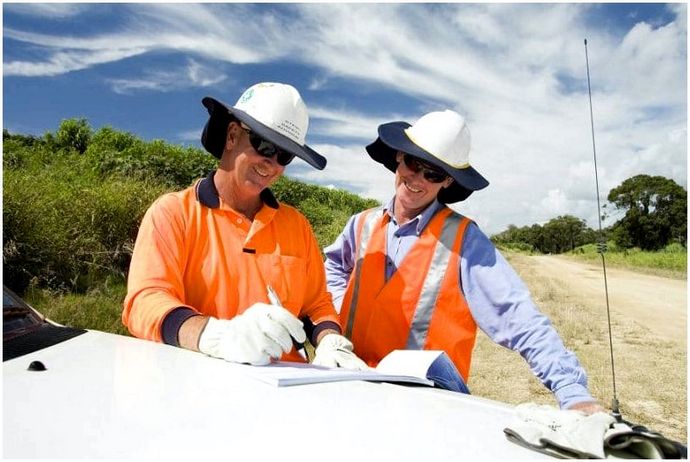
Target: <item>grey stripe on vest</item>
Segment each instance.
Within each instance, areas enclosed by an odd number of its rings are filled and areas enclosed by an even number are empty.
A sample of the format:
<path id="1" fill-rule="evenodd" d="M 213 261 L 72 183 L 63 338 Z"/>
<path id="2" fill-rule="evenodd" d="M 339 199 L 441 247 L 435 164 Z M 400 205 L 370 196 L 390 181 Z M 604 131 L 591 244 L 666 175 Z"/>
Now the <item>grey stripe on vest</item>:
<path id="1" fill-rule="evenodd" d="M 405 349 L 418 350 L 423 349 L 428 335 L 430 322 L 447 268 L 459 227 L 462 221 L 462 216 L 452 213 L 444 222 L 439 240 L 436 244 L 429 269 L 424 281 L 416 309 L 413 318 L 407 342 Z"/>
<path id="2" fill-rule="evenodd" d="M 382 207 L 377 207 L 367 214 L 362 229 L 356 251 L 355 262 L 355 272 L 353 284 L 353 289 L 345 334 L 347 338 L 351 339 L 354 320 L 356 310 L 361 277 L 362 263 L 374 226 L 380 216 L 379 212 L 382 210 Z"/>

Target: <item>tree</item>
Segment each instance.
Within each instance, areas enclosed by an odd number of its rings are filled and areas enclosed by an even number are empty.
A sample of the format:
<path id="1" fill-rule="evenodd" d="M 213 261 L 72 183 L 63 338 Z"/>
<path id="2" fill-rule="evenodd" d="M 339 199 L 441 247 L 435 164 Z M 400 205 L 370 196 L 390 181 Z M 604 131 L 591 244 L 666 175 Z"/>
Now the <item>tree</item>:
<path id="1" fill-rule="evenodd" d="M 626 180 L 620 185 L 610 191 L 607 198 L 618 210 L 625 210 L 625 216 L 613 226 L 613 236 L 617 245 L 625 248 L 638 247 L 644 250 L 659 250 L 674 241 L 686 246 L 687 220 L 687 193 L 685 189 L 674 181 L 661 176 L 638 175 Z"/>
<path id="2" fill-rule="evenodd" d="M 73 149 L 82 154 L 86 151 L 87 148 L 92 135 L 92 130 L 86 119 L 66 119 L 62 121 L 56 133 L 56 140 L 58 147 L 69 149 Z"/>
<path id="3" fill-rule="evenodd" d="M 561 253 L 568 250 L 574 250 L 576 246 L 582 245 L 584 240 L 585 232 L 588 229 L 585 221 L 570 215 L 565 215 L 552 219 L 544 225 L 542 230 L 544 237 L 544 251 L 551 253 Z"/>

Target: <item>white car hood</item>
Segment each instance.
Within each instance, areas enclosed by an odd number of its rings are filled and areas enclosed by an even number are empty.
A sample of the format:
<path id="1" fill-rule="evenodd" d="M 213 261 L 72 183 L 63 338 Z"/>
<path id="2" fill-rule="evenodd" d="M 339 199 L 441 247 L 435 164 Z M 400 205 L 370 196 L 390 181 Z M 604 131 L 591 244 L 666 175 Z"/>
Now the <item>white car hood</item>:
<path id="1" fill-rule="evenodd" d="M 221 360 L 158 343 L 94 331 L 90 331 L 65 342 L 3 363 L 3 457 L 77 458 L 224 457 L 233 461 L 239 455 L 261 460 L 278 461 L 317 459 L 340 460 L 458 460 L 462 458 L 542 458 L 546 456 L 508 442 L 502 431 L 513 419 L 513 407 L 471 396 L 429 388 L 356 381 L 277 387 L 258 381 Z M 27 371 L 30 362 L 39 360 L 47 367 L 45 371 Z"/>

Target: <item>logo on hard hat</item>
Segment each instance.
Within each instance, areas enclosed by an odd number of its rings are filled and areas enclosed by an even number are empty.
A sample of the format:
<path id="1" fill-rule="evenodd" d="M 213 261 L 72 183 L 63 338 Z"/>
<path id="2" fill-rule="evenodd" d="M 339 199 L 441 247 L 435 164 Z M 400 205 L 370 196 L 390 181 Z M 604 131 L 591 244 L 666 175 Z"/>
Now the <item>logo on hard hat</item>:
<path id="1" fill-rule="evenodd" d="M 255 89 L 251 88 L 249 89 L 243 93 L 238 102 L 245 102 L 252 98 Z"/>

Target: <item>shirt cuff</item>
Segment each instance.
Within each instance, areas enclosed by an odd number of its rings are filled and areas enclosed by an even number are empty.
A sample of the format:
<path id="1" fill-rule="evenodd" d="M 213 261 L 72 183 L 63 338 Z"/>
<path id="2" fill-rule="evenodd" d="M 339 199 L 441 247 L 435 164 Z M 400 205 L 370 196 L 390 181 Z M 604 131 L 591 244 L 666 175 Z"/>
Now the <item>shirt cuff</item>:
<path id="1" fill-rule="evenodd" d="M 312 332 L 311 331 L 310 340 L 311 344 L 316 347 L 317 345 L 317 339 L 320 333 L 328 329 L 337 331 L 338 333 L 342 333 L 340 326 L 336 322 L 330 321 L 324 321 L 315 325 Z"/>
<path id="2" fill-rule="evenodd" d="M 596 401 L 589 392 L 586 387 L 578 383 L 574 383 L 563 387 L 554 392 L 554 394 L 558 402 L 561 409 L 566 409 L 575 404 L 582 402 L 587 402 Z"/>
<path id="3" fill-rule="evenodd" d="M 199 315 L 196 311 L 186 307 L 177 307 L 168 313 L 163 320 L 161 328 L 161 335 L 163 343 L 174 346 L 179 347 L 178 335 L 180 328 L 185 321 L 191 317 Z"/>

